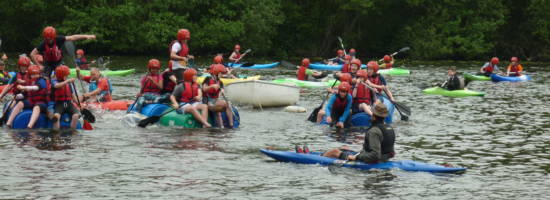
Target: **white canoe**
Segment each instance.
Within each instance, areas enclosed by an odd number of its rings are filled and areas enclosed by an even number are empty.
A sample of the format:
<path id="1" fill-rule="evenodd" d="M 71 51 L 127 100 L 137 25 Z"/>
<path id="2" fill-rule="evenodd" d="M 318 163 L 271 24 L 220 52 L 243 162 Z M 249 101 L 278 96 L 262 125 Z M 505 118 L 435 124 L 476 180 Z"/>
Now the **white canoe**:
<path id="1" fill-rule="evenodd" d="M 294 105 L 298 102 L 300 94 L 300 89 L 296 86 L 281 84 L 258 80 L 250 80 L 246 81 L 236 82 L 225 87 L 229 100 L 235 103 L 252 105 L 255 107 L 270 107 Z"/>

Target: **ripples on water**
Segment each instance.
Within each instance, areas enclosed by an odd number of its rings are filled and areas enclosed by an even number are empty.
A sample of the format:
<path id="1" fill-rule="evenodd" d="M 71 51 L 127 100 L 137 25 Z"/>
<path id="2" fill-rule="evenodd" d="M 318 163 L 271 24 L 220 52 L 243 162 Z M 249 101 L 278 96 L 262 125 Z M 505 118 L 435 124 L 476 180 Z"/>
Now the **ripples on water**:
<path id="1" fill-rule="evenodd" d="M 400 121 L 396 111 L 394 126 L 398 134 L 396 160 L 408 159 L 434 163 L 468 167 L 468 172 L 460 175 L 442 175 L 398 171 L 358 171 L 344 168 L 330 171 L 326 167 L 275 162 L 257 150 L 270 146 L 276 149 L 289 150 L 296 144 L 307 144 L 311 150 L 324 150 L 342 145 L 338 138 L 331 137 L 326 127 L 314 125 L 305 121 L 309 113 L 287 113 L 281 108 L 269 108 L 262 111 L 244 106 L 240 107 L 242 126 L 235 130 L 192 130 L 152 126 L 145 129 L 129 127 L 120 122 L 125 112 L 98 112 L 98 123 L 94 123 L 95 130 L 76 133 L 52 133 L 48 131 L 33 133 L 17 133 L 5 130 L 0 137 L 0 198 L 87 198 L 92 199 L 139 198 L 185 199 L 189 198 L 220 199 L 264 198 L 317 199 L 387 198 L 396 199 L 544 199 L 548 196 L 550 164 L 549 148 L 550 112 L 549 106 L 550 92 L 548 81 L 550 74 L 545 64 L 525 65 L 528 71 L 542 71 L 533 75 L 534 81 L 522 83 L 471 82 L 468 89 L 486 92 L 485 97 L 455 98 L 423 95 L 419 87 L 445 78 L 446 67 L 455 64 L 463 71 L 476 71 L 478 63 L 427 63 L 406 64 L 414 73 L 409 77 L 392 77 L 389 81 L 398 100 L 411 107 L 414 113 L 409 122 Z M 131 99 L 137 91 L 139 75 L 127 77 L 112 77 L 115 88 L 115 99 Z M 311 110 L 319 105 L 322 97 L 321 90 L 311 90 L 303 92 L 299 105 Z M 259 72 L 268 79 L 292 75 L 293 71 L 276 69 Z M 354 138 L 347 138 L 348 143 L 362 140 L 362 134 L 351 134 Z M 360 148 L 360 144 L 352 143 L 351 148 Z"/>

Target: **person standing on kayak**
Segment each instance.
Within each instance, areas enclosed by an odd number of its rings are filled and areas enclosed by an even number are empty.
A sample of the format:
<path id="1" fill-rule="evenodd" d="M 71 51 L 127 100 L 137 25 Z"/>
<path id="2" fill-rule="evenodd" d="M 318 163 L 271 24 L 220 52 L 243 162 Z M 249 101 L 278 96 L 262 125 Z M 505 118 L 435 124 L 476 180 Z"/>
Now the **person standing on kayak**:
<path id="1" fill-rule="evenodd" d="M 462 80 L 458 77 L 456 69 L 454 66 L 450 66 L 452 67 L 449 67 L 447 73 L 448 77 L 447 79 L 440 87 L 451 91 L 454 90 L 459 90 L 464 89 L 464 85 Z"/>
<path id="2" fill-rule="evenodd" d="M 147 104 L 157 103 L 162 101 L 162 98 L 160 94 L 163 88 L 163 77 L 159 73 L 161 67 L 160 65 L 160 61 L 156 59 L 150 59 L 147 66 L 149 72 L 141 78 L 141 88 L 140 93 L 137 94 L 138 98 L 136 103 L 135 108 L 137 112 L 141 112 L 141 108 Z"/>
<path id="3" fill-rule="evenodd" d="M 93 102 L 108 102 L 112 101 L 112 86 L 108 78 L 102 76 L 101 72 L 98 68 L 92 67 L 90 70 L 90 76 L 82 76 L 79 68 L 76 69 L 77 73 L 76 74 L 80 75 L 78 78 L 88 83 L 89 83 L 89 87 L 88 92 L 83 94 L 80 98 L 84 101 Z"/>
<path id="4" fill-rule="evenodd" d="M 373 91 L 369 87 L 366 82 L 366 81 L 368 77 L 368 73 L 364 70 L 359 70 L 357 74 L 358 76 L 355 87 L 353 91 L 353 104 L 352 109 L 353 113 L 365 112 L 366 113 L 371 116 L 372 116 L 371 106 L 375 100 Z"/>
<path id="5" fill-rule="evenodd" d="M 70 125 L 71 128 L 76 129 L 77 124 L 80 117 L 80 113 L 79 111 L 72 102 L 74 98 L 73 94 L 75 88 L 71 87 L 75 80 L 74 78 L 67 79 L 70 73 L 70 68 L 64 65 L 62 65 L 56 68 L 55 73 L 56 79 L 52 80 L 53 97 L 54 105 L 54 114 L 53 119 L 54 125 L 54 129 L 60 129 L 60 121 L 62 113 L 68 113 L 72 117 Z"/>
<path id="6" fill-rule="evenodd" d="M 224 111 L 229 115 L 227 115 L 229 127 L 233 127 L 233 116 L 229 114 L 232 108 L 229 107 L 227 102 L 219 98 L 224 92 L 223 82 L 220 80 L 220 76 L 223 71 L 225 71 L 225 67 L 221 64 L 215 64 L 211 66 L 210 71 L 211 76 L 204 79 L 202 86 L 203 96 L 206 101 L 210 111 L 216 112 L 216 117 L 217 123 L 219 127 L 223 127 L 223 122 L 221 112 Z"/>
<path id="7" fill-rule="evenodd" d="M 380 68 L 385 69 L 390 69 L 392 68 L 394 63 L 394 59 L 393 56 L 387 55 L 386 54 L 383 58 L 383 62 L 380 66 Z"/>
<path id="8" fill-rule="evenodd" d="M 372 124 L 366 133 L 364 138 L 365 138 L 362 151 L 357 152 L 350 150 L 348 146 L 330 150 L 322 154 L 322 156 L 353 161 L 360 161 L 366 163 L 381 163 L 386 162 L 395 156 L 394 143 L 395 145 L 395 133 L 392 127 L 384 123 L 384 118 L 387 117 L 388 113 L 387 107 L 382 103 L 377 103 L 374 108 L 372 118 Z"/>
<path id="9" fill-rule="evenodd" d="M 31 58 L 34 59 L 37 54 L 43 55 L 45 61 L 43 66 L 45 67 L 44 71 L 47 76 L 45 77 L 49 79 L 52 73 L 57 66 L 61 65 L 63 56 L 61 49 L 64 45 L 65 41 L 69 41 L 86 40 L 96 39 L 96 35 L 73 35 L 69 36 L 57 35 L 55 28 L 51 26 L 48 26 L 43 29 L 43 33 L 44 41 L 39 44 L 38 47 L 34 48 L 31 53 Z M 38 63 L 37 59 L 32 61 L 35 63 Z"/>
<path id="10" fill-rule="evenodd" d="M 379 93 L 383 91 L 385 91 L 389 99 L 393 102 L 395 102 L 395 100 L 390 90 L 388 89 L 387 84 L 383 76 L 379 74 L 378 73 L 379 66 L 377 62 L 378 61 L 369 61 L 367 64 L 367 74 L 368 72 L 367 84 L 371 87 L 376 88 L 377 92 Z"/>
<path id="11" fill-rule="evenodd" d="M 331 125 L 336 122 L 336 127 L 341 128 L 347 128 L 351 127 L 351 118 L 350 113 L 352 105 L 353 97 L 349 92 L 351 89 L 351 85 L 347 82 L 342 82 L 338 87 L 338 93 L 331 96 L 329 100 L 325 109 L 326 116 L 326 122 Z"/>
<path id="12" fill-rule="evenodd" d="M 308 58 L 304 58 L 302 61 L 300 66 L 298 66 L 298 70 L 296 71 L 297 77 L 298 80 L 307 81 L 308 81 L 310 75 L 314 77 L 318 77 L 323 75 L 321 74 L 323 73 L 309 69 L 310 61 Z"/>
<path id="13" fill-rule="evenodd" d="M 490 62 L 485 63 L 480 69 L 480 74 L 487 76 L 491 76 L 491 74 L 492 74 L 499 71 L 497 64 L 499 63 L 499 59 L 497 57 L 493 57 Z"/>
<path id="14" fill-rule="evenodd" d="M 208 109 L 207 105 L 201 103 L 202 101 L 202 92 L 199 85 L 196 82 L 197 77 L 196 76 L 197 72 L 194 68 L 190 68 L 184 71 L 183 77 L 183 81 L 178 84 L 170 97 L 172 103 L 172 107 L 176 109 L 179 114 L 188 113 L 192 114 L 195 119 L 202 123 L 204 128 L 210 128 L 211 124 L 208 121 Z M 198 110 L 201 110 L 200 114 Z"/>
<path id="15" fill-rule="evenodd" d="M 516 76 L 521 76 L 521 72 L 523 71 L 523 68 L 521 64 L 519 64 L 519 60 L 517 57 L 513 57 L 512 56 L 510 65 L 508 65 L 507 70 L 507 76 L 518 77 Z"/>
<path id="16" fill-rule="evenodd" d="M 169 65 L 176 77 L 178 82 L 183 81 L 183 73 L 187 68 L 190 60 L 194 59 L 195 56 L 189 55 L 189 51 L 188 42 L 190 39 L 190 31 L 187 29 L 180 29 L 177 33 L 177 40 L 172 41 L 170 45 L 170 55 L 171 65 Z"/>

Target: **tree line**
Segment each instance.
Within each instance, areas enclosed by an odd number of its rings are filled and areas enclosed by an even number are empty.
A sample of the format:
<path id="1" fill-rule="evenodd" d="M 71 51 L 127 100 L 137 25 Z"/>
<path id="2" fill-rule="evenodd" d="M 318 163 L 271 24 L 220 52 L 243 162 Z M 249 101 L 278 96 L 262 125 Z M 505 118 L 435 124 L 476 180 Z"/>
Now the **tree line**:
<path id="1" fill-rule="evenodd" d="M 225 0 L 15 0 L 2 0 L 0 4 L 0 36 L 3 42 L 1 51 L 29 51 L 40 42 L 42 29 L 49 25 L 56 27 L 59 34 L 68 35 L 82 33 L 97 34 L 98 40 L 77 43 L 89 52 L 105 54 L 122 54 L 167 55 L 168 45 L 174 39 L 178 29 L 187 27 L 191 32 L 190 48 L 193 54 L 200 55 L 230 52 L 234 44 L 253 49 L 256 56 L 279 57 L 331 57 L 340 46 L 336 37 L 342 37 L 346 48 L 356 48 L 360 57 L 380 57 L 405 46 L 411 46 L 408 58 L 422 60 L 437 60 L 448 59 L 461 60 L 484 59 L 494 56 L 505 58 L 516 56 L 523 60 L 550 60 L 550 0 L 436 0 Z"/>

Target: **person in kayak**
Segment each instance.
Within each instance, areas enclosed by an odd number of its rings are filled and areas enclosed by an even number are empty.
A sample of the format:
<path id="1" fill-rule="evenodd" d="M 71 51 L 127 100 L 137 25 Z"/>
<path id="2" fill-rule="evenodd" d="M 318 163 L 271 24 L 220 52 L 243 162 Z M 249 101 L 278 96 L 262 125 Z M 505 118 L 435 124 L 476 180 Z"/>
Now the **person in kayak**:
<path id="1" fill-rule="evenodd" d="M 229 58 L 230 62 L 235 63 L 240 63 L 241 59 L 248 53 L 246 52 L 242 54 L 241 55 L 240 50 L 241 48 L 239 44 L 237 44 L 234 46 L 234 50 L 231 54 Z"/>
<path id="2" fill-rule="evenodd" d="M 347 82 L 342 82 L 338 87 L 338 93 L 331 96 L 329 100 L 325 109 L 326 116 L 326 122 L 332 126 L 336 122 L 336 127 L 341 128 L 347 128 L 351 127 L 351 118 L 350 113 L 352 105 L 353 97 L 349 92 L 351 89 L 351 85 Z"/>
<path id="3" fill-rule="evenodd" d="M 351 84 L 352 78 L 350 74 L 348 73 L 344 73 L 340 75 L 339 79 L 341 83 L 346 83 L 349 85 L 350 85 L 348 92 L 351 96 L 352 95 L 353 89 Z M 326 113 L 326 111 L 327 105 L 324 105 L 323 109 L 320 109 L 317 115 L 317 123 L 321 123 Z M 332 94 L 334 95 L 338 95 L 338 91 L 339 86 L 334 86 L 336 87 L 328 88 L 327 87 L 327 92 Z"/>
<path id="4" fill-rule="evenodd" d="M 310 75 L 314 77 L 319 77 L 323 75 L 321 72 L 316 71 L 309 69 L 310 61 L 308 58 L 304 58 L 302 61 L 300 66 L 298 66 L 298 70 L 296 71 L 297 77 L 298 80 L 307 81 L 308 81 Z"/>
<path id="5" fill-rule="evenodd" d="M 346 55 L 345 57 L 344 55 L 344 64 L 342 66 L 341 71 L 337 71 L 334 75 L 337 79 L 343 73 L 350 73 L 351 71 L 351 62 L 352 60 L 350 55 Z"/>
<path id="6" fill-rule="evenodd" d="M 47 113 L 47 105 L 50 100 L 50 85 L 48 80 L 41 75 L 41 71 L 39 66 L 35 65 L 31 65 L 28 69 L 29 80 L 24 84 L 18 84 L 16 89 L 22 91 L 25 95 L 26 99 L 17 103 L 13 109 L 6 123 L 7 126 L 11 128 L 11 126 L 16 116 L 25 108 L 32 109 L 32 114 L 29 122 L 27 126 L 28 129 L 32 129 L 38 119 L 40 113 Z"/>
<path id="7" fill-rule="evenodd" d="M 43 29 L 43 36 L 44 40 L 38 46 L 32 50 L 31 54 L 31 58 L 34 59 L 37 54 L 43 55 L 45 61 L 44 64 L 45 68 L 44 71 L 47 76 L 45 77 L 49 79 L 52 73 L 57 66 L 61 65 L 63 56 L 61 49 L 64 45 L 65 41 L 74 41 L 88 39 L 86 40 L 96 39 L 96 35 L 73 35 L 69 36 L 57 35 L 55 28 L 51 26 L 48 26 Z M 33 60 L 35 64 L 38 61 Z"/>
<path id="8" fill-rule="evenodd" d="M 511 63 L 509 64 L 507 68 L 507 72 L 506 75 L 514 77 L 521 76 L 521 72 L 523 71 L 523 67 L 522 66 L 519 62 L 519 59 L 516 57 L 512 57 L 511 59 Z"/>
<path id="9" fill-rule="evenodd" d="M 170 97 L 172 103 L 172 107 L 176 109 L 179 114 L 188 113 L 192 114 L 194 118 L 200 122 L 206 128 L 210 128 L 211 124 L 207 122 L 208 118 L 208 109 L 207 105 L 201 103 L 202 101 L 202 92 L 199 85 L 196 82 L 196 76 L 197 72 L 194 68 L 189 68 L 184 72 L 183 77 L 184 77 L 183 81 L 178 84 Z M 198 110 L 202 111 L 200 114 Z"/>
<path id="10" fill-rule="evenodd" d="M 349 56 L 350 54 L 351 59 L 356 59 L 356 50 L 353 48 L 352 47 L 349 51 Z"/>
<path id="11" fill-rule="evenodd" d="M 178 82 L 183 81 L 183 73 L 187 68 L 190 60 L 194 59 L 195 56 L 189 55 L 189 49 L 188 42 L 190 39 L 190 31 L 187 29 L 180 29 L 177 33 L 177 40 L 172 41 L 169 48 L 170 50 L 170 57 L 171 63 L 169 66 L 174 73 L 176 77 Z"/>
<path id="12" fill-rule="evenodd" d="M 103 76 L 98 68 L 92 67 L 90 70 L 90 76 L 82 76 L 78 67 L 76 71 L 79 76 L 78 78 L 90 84 L 89 85 L 88 92 L 81 95 L 80 99 L 84 101 L 93 102 L 108 102 L 112 101 L 112 92 L 113 88 L 108 78 Z"/>
<path id="13" fill-rule="evenodd" d="M 499 60 L 497 57 L 493 57 L 490 61 L 490 62 L 485 63 L 480 69 L 480 72 L 478 72 L 482 75 L 489 76 L 494 73 L 499 71 L 498 66 Z"/>
<path id="14" fill-rule="evenodd" d="M 386 93 L 389 99 L 393 102 L 395 102 L 395 100 L 391 92 L 388 88 L 387 84 L 383 76 L 379 74 L 378 73 L 379 66 L 377 62 L 378 61 L 369 61 L 367 64 L 367 74 L 368 72 L 367 84 L 371 87 L 376 89 L 378 93 L 380 93 L 384 90 Z"/>
<path id="15" fill-rule="evenodd" d="M 140 82 L 141 84 L 141 88 L 140 93 L 137 94 L 138 98 L 135 107 L 136 111 L 141 112 L 141 108 L 147 104 L 158 103 L 167 97 L 162 97 L 160 94 L 163 88 L 163 77 L 159 73 L 161 67 L 160 65 L 160 61 L 156 59 L 149 59 L 147 67 L 149 72 L 143 76 Z"/>
<path id="16" fill-rule="evenodd" d="M 340 148 L 332 149 L 323 153 L 322 156 L 353 161 L 360 161 L 366 163 L 382 163 L 388 161 L 395 156 L 394 143 L 395 145 L 395 132 L 392 127 L 384 123 L 384 119 L 388 114 L 388 110 L 384 103 L 377 103 L 374 108 L 372 118 L 372 124 L 366 133 L 364 138 L 363 149 L 358 152 L 350 150 L 349 146 L 344 146 Z"/>
<path id="17" fill-rule="evenodd" d="M 203 96 L 203 100 L 205 100 L 209 110 L 215 112 L 216 116 L 217 123 L 219 127 L 223 127 L 223 122 L 221 112 L 225 111 L 229 115 L 227 115 L 229 127 L 233 127 L 233 116 L 228 113 L 231 113 L 231 109 L 226 101 L 220 99 L 220 96 L 224 94 L 224 87 L 223 83 L 220 79 L 220 76 L 223 71 L 225 71 L 225 67 L 221 64 L 215 64 L 211 66 L 210 71 L 211 76 L 204 79 L 202 86 Z"/>
<path id="18" fill-rule="evenodd" d="M 454 66 L 452 66 L 448 68 L 447 75 L 448 76 L 446 81 L 442 84 L 441 83 L 440 87 L 446 89 L 450 91 L 455 90 L 459 90 L 464 89 L 464 87 L 463 80 L 459 77 L 458 76 L 456 69 Z"/>
<path id="19" fill-rule="evenodd" d="M 372 116 L 371 106 L 376 99 L 372 90 L 368 86 L 366 81 L 368 77 L 368 73 L 364 70 L 359 70 L 357 74 L 358 76 L 355 87 L 353 91 L 353 98 L 352 113 L 355 113 L 364 112 Z"/>
<path id="20" fill-rule="evenodd" d="M 345 54 L 343 50 L 339 49 L 338 51 L 337 49 L 337 56 L 328 60 L 327 65 L 340 65 L 345 63 Z"/>
<path id="21" fill-rule="evenodd" d="M 87 62 L 87 60 L 85 56 L 84 55 L 84 50 L 80 49 L 79 48 L 76 52 L 75 64 L 76 63 L 78 67 L 78 68 L 84 70 L 88 70 L 89 68 L 88 64 L 93 63 L 95 63 L 95 61 L 89 62 Z"/>
<path id="22" fill-rule="evenodd" d="M 232 74 L 234 69 L 228 66 L 223 65 L 223 58 L 222 54 L 219 54 L 215 56 L 213 60 L 214 65 L 216 64 L 220 64 L 224 66 L 225 70 L 220 73 L 220 77 L 227 78 L 237 78 L 236 76 Z M 211 68 L 213 66 L 212 64 Z"/>
<path id="23" fill-rule="evenodd" d="M 390 69 L 392 68 L 394 63 L 394 59 L 393 56 L 387 55 L 386 54 L 383 58 L 383 62 L 379 67 L 383 69 Z"/>
<path id="24" fill-rule="evenodd" d="M 4 85 L 8 84 L 8 83 L 11 78 L 11 77 L 7 71 L 5 69 L 5 64 L 3 60 L 0 60 L 0 85 Z"/>
<path id="25" fill-rule="evenodd" d="M 53 119 L 54 125 L 54 129 L 60 129 L 60 121 L 62 113 L 67 113 L 71 116 L 71 120 L 70 127 L 76 129 L 77 124 L 80 117 L 80 113 L 79 111 L 72 102 L 76 97 L 73 97 L 74 93 L 74 88 L 70 85 L 73 85 L 75 80 L 74 78 L 67 79 L 70 73 L 70 68 L 64 65 L 58 66 L 55 71 L 55 77 L 57 78 L 52 80 L 53 97 L 54 105 L 54 114 Z"/>

